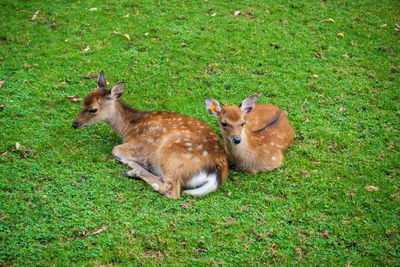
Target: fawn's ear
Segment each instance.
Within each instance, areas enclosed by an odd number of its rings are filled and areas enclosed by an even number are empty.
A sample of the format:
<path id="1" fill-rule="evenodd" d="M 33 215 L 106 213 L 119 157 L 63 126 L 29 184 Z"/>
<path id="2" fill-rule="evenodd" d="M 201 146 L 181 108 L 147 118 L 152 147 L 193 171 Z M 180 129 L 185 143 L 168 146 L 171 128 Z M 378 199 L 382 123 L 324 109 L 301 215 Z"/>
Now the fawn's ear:
<path id="1" fill-rule="evenodd" d="M 240 106 L 242 113 L 242 114 L 246 114 L 250 112 L 251 112 L 252 108 L 253 109 L 257 99 L 257 96 L 255 95 L 252 96 L 247 98 L 243 100 Z"/>
<path id="2" fill-rule="evenodd" d="M 98 88 L 102 88 L 106 89 L 107 87 L 106 81 L 104 76 L 104 72 L 102 69 L 101 71 L 98 78 Z"/>
<path id="3" fill-rule="evenodd" d="M 112 88 L 110 92 L 109 99 L 112 101 L 119 99 L 122 95 L 124 91 L 125 83 L 126 82 L 122 82 L 120 83 L 119 83 Z"/>
<path id="4" fill-rule="evenodd" d="M 215 100 L 211 98 L 205 98 L 205 103 L 207 111 L 211 114 L 217 116 L 221 110 L 220 104 Z"/>

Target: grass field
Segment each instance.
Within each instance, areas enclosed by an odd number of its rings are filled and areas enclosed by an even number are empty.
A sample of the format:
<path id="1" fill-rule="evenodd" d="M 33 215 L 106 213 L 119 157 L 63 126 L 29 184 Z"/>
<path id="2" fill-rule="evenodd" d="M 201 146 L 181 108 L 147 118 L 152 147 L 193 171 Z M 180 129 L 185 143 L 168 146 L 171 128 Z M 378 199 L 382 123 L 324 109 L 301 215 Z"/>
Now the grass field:
<path id="1" fill-rule="evenodd" d="M 65 1 L 0 1 L 0 81 L 5 81 L 0 90 L 0 266 L 17 265 L 196 265 L 306 265 L 333 266 L 400 265 L 400 112 L 399 103 L 400 1 L 257 1 L 126 1 Z M 284 166 L 271 172 L 247 176 L 242 172 L 230 170 L 228 178 L 219 190 L 202 198 L 183 197 L 176 201 L 161 196 L 140 180 L 128 179 L 122 175 L 128 168 L 116 163 L 111 154 L 112 148 L 122 142 L 107 124 L 102 123 L 80 130 L 74 130 L 71 125 L 80 110 L 82 101 L 73 102 L 64 95 L 82 98 L 96 87 L 96 74 L 103 69 L 111 85 L 123 80 L 127 82 L 123 100 L 139 109 L 174 111 L 201 119 L 219 132 L 217 120 L 205 110 L 203 98 L 212 97 L 224 104 L 239 104 L 242 99 L 256 93 L 260 95 L 258 102 L 269 102 L 287 111 L 296 135 L 294 146 L 287 151 Z M 368 191 L 370 185 L 380 190 Z"/>

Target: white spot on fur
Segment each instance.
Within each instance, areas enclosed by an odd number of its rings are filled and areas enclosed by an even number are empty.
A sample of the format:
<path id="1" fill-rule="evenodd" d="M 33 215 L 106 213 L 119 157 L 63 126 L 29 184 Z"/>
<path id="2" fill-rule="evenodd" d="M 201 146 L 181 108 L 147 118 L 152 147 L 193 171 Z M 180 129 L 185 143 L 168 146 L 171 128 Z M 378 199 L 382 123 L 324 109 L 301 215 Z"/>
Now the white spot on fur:
<path id="1" fill-rule="evenodd" d="M 154 183 L 155 184 L 152 184 L 153 189 L 156 191 L 158 191 L 159 187 L 158 184 Z"/>
<path id="2" fill-rule="evenodd" d="M 200 161 L 200 159 L 196 157 L 195 156 L 194 161 Z"/>
<path id="3" fill-rule="evenodd" d="M 188 153 L 183 155 L 185 156 L 183 157 L 190 158 L 191 158 L 192 154 Z"/>
<path id="4" fill-rule="evenodd" d="M 207 151 L 203 151 L 203 156 L 207 156 L 208 154 L 208 152 Z"/>
<path id="5" fill-rule="evenodd" d="M 186 143 L 187 146 L 191 146 L 193 144 L 189 142 Z"/>
<path id="6" fill-rule="evenodd" d="M 191 147 L 189 147 L 188 150 L 191 151 L 194 149 Z"/>
<path id="7" fill-rule="evenodd" d="M 201 145 L 197 145 L 196 148 L 200 149 L 203 148 L 203 145 L 199 144 Z"/>
<path id="8" fill-rule="evenodd" d="M 162 128 L 162 130 L 165 134 L 166 132 L 166 128 Z"/>
<path id="9" fill-rule="evenodd" d="M 274 146 L 274 142 L 269 143 L 273 146 Z"/>
<path id="10" fill-rule="evenodd" d="M 276 160 L 278 158 L 274 156 L 271 157 L 272 160 Z"/>

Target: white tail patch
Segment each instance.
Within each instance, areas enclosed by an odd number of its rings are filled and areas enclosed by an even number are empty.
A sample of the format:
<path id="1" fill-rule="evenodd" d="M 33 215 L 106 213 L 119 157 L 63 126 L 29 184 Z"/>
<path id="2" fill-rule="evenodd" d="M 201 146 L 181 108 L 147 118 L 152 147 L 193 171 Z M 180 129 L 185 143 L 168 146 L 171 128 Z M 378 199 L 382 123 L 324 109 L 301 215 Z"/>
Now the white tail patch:
<path id="1" fill-rule="evenodd" d="M 191 189 L 182 192 L 193 196 L 202 196 L 214 191 L 218 188 L 218 184 L 217 177 L 216 173 L 212 173 L 208 174 L 204 172 L 200 172 L 191 178 L 190 182 L 188 187 L 193 188 L 195 189 Z"/>

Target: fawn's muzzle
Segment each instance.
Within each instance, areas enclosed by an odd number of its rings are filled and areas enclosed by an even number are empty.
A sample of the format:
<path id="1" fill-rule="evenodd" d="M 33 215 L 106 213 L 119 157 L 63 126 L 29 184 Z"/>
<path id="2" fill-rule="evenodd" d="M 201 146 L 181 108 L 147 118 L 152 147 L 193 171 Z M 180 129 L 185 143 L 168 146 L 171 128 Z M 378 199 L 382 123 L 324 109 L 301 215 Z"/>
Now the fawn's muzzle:
<path id="1" fill-rule="evenodd" d="M 77 130 L 78 124 L 77 122 L 73 122 L 72 126 L 75 130 L 76 128 Z"/>

